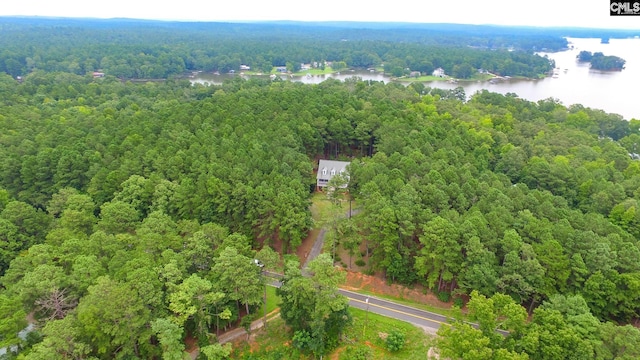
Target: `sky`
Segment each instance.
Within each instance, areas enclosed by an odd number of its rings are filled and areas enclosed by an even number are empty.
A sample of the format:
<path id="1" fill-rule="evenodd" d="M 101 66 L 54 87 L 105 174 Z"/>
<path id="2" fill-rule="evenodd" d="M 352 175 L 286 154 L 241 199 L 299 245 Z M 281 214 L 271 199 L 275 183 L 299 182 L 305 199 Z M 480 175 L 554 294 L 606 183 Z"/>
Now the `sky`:
<path id="1" fill-rule="evenodd" d="M 3 0 L 0 9 L 0 16 L 24 15 L 35 16 L 154 19 L 160 20 L 205 21 L 286 20 L 311 21 L 355 21 L 480 24 L 542 26 L 569 26 L 620 29 L 640 29 L 640 16 L 609 16 L 609 0 L 585 0 L 575 1 L 541 0 L 526 1 L 520 0 L 456 0 L 452 1 L 416 0 L 367 1 L 347 0 L 318 0 L 314 1 L 288 0 L 245 0 L 241 1 L 207 0 L 113 0 L 101 2 L 81 0 Z"/>

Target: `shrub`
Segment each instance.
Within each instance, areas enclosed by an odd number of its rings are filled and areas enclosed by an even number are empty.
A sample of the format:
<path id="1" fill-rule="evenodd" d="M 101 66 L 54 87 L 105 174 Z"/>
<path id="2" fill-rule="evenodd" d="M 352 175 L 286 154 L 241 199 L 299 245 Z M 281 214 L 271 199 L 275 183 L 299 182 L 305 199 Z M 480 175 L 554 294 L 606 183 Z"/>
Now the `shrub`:
<path id="1" fill-rule="evenodd" d="M 299 330 L 294 333 L 294 335 L 292 341 L 293 346 L 298 349 L 302 350 L 304 352 L 308 350 L 312 341 L 311 335 L 307 331 L 303 330 Z"/>
<path id="2" fill-rule="evenodd" d="M 386 343 L 387 349 L 391 352 L 396 352 L 402 349 L 405 343 L 405 334 L 402 332 L 398 330 L 393 330 L 393 331 L 389 333 L 386 339 Z"/>
<path id="3" fill-rule="evenodd" d="M 357 346 L 351 346 L 346 349 L 342 354 L 341 352 L 339 359 L 342 360 L 368 360 L 372 358 L 373 354 L 372 349 L 365 345 L 361 345 Z"/>
<path id="4" fill-rule="evenodd" d="M 445 302 L 449 302 L 451 296 L 450 292 L 443 291 L 439 291 L 438 293 L 437 291 L 437 298 L 441 301 Z"/>
<path id="5" fill-rule="evenodd" d="M 357 259 L 355 262 L 356 265 L 360 267 L 362 267 L 366 265 L 366 262 L 362 259 Z"/>

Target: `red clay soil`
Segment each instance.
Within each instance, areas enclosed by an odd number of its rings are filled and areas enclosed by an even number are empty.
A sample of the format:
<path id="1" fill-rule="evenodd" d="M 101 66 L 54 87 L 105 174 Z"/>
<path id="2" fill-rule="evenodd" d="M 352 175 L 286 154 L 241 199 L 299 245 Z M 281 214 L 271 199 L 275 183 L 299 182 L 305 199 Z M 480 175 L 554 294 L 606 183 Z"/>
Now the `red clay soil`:
<path id="1" fill-rule="evenodd" d="M 187 336 L 184 341 L 185 343 L 185 351 L 189 352 L 190 353 L 197 349 L 198 349 L 198 347 L 197 340 L 193 337 L 191 335 L 187 335 Z"/>

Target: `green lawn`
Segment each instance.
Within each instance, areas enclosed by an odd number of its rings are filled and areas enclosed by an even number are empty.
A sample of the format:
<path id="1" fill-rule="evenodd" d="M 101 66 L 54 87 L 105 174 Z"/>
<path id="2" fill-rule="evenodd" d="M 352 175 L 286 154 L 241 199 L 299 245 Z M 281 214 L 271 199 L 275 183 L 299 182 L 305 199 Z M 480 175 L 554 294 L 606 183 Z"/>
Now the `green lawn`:
<path id="1" fill-rule="evenodd" d="M 330 220 L 335 213 L 345 215 L 349 209 L 349 202 L 347 199 L 346 195 L 344 200 L 342 200 L 338 209 L 336 207 L 327 197 L 326 193 L 317 192 L 312 197 L 311 211 L 314 224 L 314 228 L 320 228 Z M 355 209 L 355 202 L 352 201 L 351 207 Z"/>
<path id="2" fill-rule="evenodd" d="M 317 75 L 322 75 L 331 74 L 335 72 L 331 67 L 325 67 L 325 69 L 323 70 L 318 68 L 314 68 L 307 70 L 302 70 L 297 72 L 292 75 L 296 76 L 305 76 L 306 74 Z"/>
<path id="3" fill-rule="evenodd" d="M 267 286 L 267 312 L 268 314 L 275 310 L 275 309 L 279 307 L 280 299 L 278 295 L 276 293 L 276 288 L 272 286 Z"/>

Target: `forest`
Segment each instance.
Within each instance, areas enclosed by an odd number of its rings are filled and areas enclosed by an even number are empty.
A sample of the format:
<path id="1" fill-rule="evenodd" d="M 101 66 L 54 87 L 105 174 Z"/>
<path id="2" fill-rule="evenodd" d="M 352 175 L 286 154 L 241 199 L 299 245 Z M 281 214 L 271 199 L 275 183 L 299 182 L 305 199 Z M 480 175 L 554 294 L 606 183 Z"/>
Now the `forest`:
<path id="1" fill-rule="evenodd" d="M 293 254 L 313 225 L 310 207 L 318 158 L 351 160 L 348 192 L 362 211 L 351 220 L 338 221 L 332 231 L 338 245 L 365 263 L 364 271 L 407 286 L 421 285 L 443 300 L 464 305 L 478 329 L 461 322 L 441 329 L 440 349 L 446 357 L 472 359 L 635 359 L 640 357 L 640 241 L 640 164 L 637 147 L 640 138 L 640 121 L 578 105 L 567 107 L 552 98 L 534 102 L 482 90 L 468 98 L 462 89 L 435 90 L 419 82 L 407 85 L 350 79 L 343 82 L 332 79 L 313 85 L 278 80 L 233 78 L 220 85 L 205 86 L 174 77 L 160 82 L 123 81 L 113 74 L 100 77 L 54 68 L 33 67 L 18 80 L 12 74 L 0 72 L 0 347 L 12 349 L 3 357 L 23 359 L 182 359 L 187 335 L 200 345 L 202 359 L 228 359 L 230 349 L 212 341 L 219 332 L 242 323 L 261 308 L 265 283 L 256 259 L 267 268 L 284 272 L 282 316 L 292 330 L 292 343 L 308 356 L 323 356 L 337 346 L 342 328 L 349 320 L 348 305 L 333 291 L 342 277 L 326 253 L 310 266 L 312 276 L 304 276 Z M 27 316 L 36 327 L 25 340 L 17 334 L 28 325 Z M 25 48 L 35 53 L 43 51 L 38 44 Z M 69 61 L 60 47 L 57 60 Z"/>
<path id="2" fill-rule="evenodd" d="M 371 29 L 349 28 L 323 25 L 287 24 L 268 24 L 182 23 L 151 21 L 119 21 L 0 18 L 0 30 L 4 36 L 0 40 L 0 71 L 14 76 L 22 76 L 35 70 L 58 71 L 84 75 L 98 71 L 124 79 L 158 79 L 183 76 L 187 73 L 198 71 L 226 73 L 239 70 L 243 64 L 258 72 L 269 73 L 276 66 L 331 62 L 343 62 L 350 68 L 380 67 L 384 62 L 402 73 L 405 69 L 430 74 L 437 68 L 443 68 L 448 74 L 459 73 L 466 79 L 480 68 L 499 75 L 535 78 L 554 68 L 548 59 L 532 54 L 535 49 L 560 50 L 567 47 L 567 41 L 560 36 L 542 35 L 523 30 L 519 36 L 511 35 L 510 29 L 486 27 L 460 29 L 456 27 Z M 459 71 L 460 67 L 473 70 L 469 72 Z"/>

